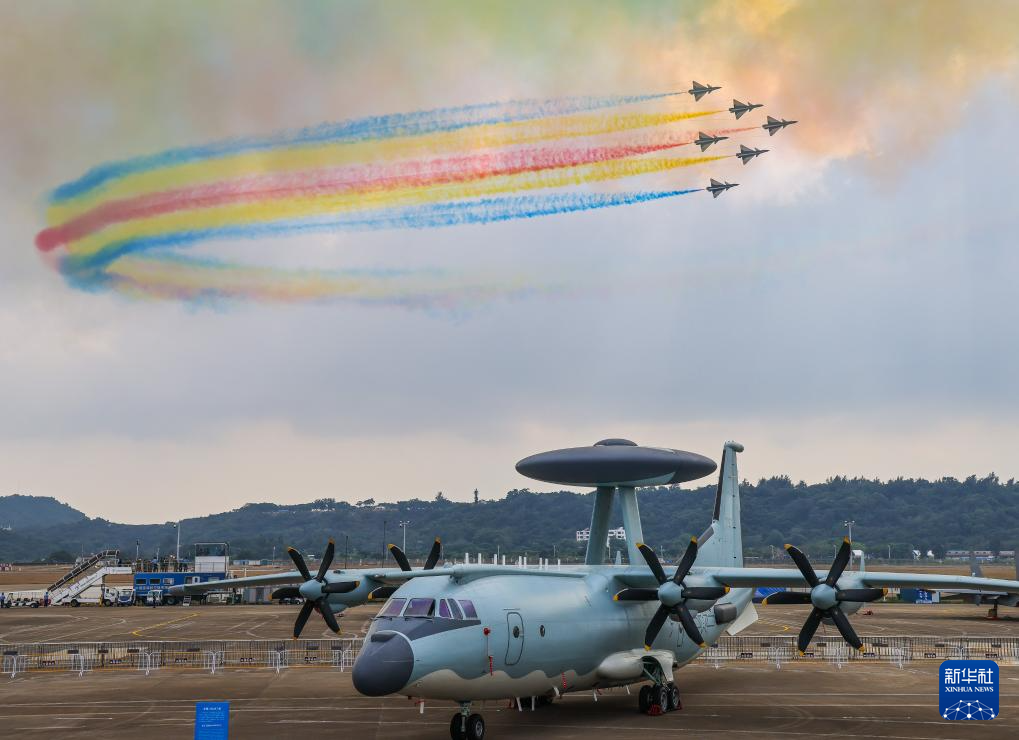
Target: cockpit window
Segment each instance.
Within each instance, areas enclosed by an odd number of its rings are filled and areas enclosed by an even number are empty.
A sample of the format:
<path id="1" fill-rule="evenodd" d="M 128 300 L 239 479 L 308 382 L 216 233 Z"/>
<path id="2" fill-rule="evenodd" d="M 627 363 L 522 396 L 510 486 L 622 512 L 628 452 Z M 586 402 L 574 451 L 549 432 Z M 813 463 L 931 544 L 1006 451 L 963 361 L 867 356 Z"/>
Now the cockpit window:
<path id="1" fill-rule="evenodd" d="M 439 603 L 439 610 L 438 614 L 440 618 L 453 619 L 447 600 L 443 599 Z"/>
<path id="2" fill-rule="evenodd" d="M 379 616 L 386 617 L 398 617 L 407 600 L 403 598 L 392 598 L 380 613 Z"/>
<path id="3" fill-rule="evenodd" d="M 478 619 L 478 616 L 472 601 L 468 600 L 459 600 L 459 604 L 462 608 L 466 619 Z"/>
<path id="4" fill-rule="evenodd" d="M 432 617 L 434 614 L 435 600 L 428 598 L 411 598 L 404 615 L 406 617 Z"/>
<path id="5" fill-rule="evenodd" d="M 460 609 L 455 600 L 449 599 L 448 601 L 450 609 L 454 619 L 463 620 L 463 615 Z"/>

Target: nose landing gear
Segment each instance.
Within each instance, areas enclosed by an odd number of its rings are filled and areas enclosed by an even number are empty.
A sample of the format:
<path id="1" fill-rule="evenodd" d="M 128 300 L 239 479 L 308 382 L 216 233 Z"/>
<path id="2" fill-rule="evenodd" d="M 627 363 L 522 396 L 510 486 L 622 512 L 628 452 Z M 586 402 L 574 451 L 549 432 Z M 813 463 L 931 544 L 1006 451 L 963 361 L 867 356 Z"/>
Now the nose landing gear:
<path id="1" fill-rule="evenodd" d="M 485 721 L 480 714 L 470 712 L 470 702 L 461 703 L 461 710 L 451 718 L 450 727 L 451 740 L 483 740 L 485 733 Z"/>

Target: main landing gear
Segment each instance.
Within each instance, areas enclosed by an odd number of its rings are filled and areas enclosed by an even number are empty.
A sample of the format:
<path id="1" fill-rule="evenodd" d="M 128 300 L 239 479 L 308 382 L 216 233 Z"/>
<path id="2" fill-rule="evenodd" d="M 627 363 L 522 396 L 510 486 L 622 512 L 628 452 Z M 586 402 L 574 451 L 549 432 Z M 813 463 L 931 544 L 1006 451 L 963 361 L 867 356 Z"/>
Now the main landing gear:
<path id="1" fill-rule="evenodd" d="M 485 733 L 485 721 L 480 714 L 470 712 L 470 702 L 463 702 L 459 712 L 452 717 L 450 724 L 450 735 L 452 740 L 483 740 Z"/>
<path id="2" fill-rule="evenodd" d="M 674 683 L 670 682 L 666 684 L 641 686 L 638 696 L 638 704 L 640 712 L 653 716 L 659 715 L 682 708 L 680 697 L 678 689 Z"/>
<path id="3" fill-rule="evenodd" d="M 638 706 L 641 713 L 656 716 L 683 708 L 682 707 L 679 691 L 674 682 L 670 680 L 672 676 L 665 672 L 656 660 L 645 661 L 644 676 L 653 683 L 644 685 L 639 689 L 638 700 Z"/>

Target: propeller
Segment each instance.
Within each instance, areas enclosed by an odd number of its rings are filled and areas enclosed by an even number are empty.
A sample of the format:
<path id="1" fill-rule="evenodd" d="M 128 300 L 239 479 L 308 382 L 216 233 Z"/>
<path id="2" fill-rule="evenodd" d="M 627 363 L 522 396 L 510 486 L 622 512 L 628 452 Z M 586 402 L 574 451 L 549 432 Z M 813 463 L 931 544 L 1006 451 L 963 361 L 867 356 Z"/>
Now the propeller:
<path id="1" fill-rule="evenodd" d="M 617 593 L 613 599 L 620 601 L 644 601 L 659 600 L 661 604 L 648 625 L 645 636 L 645 649 L 649 650 L 665 622 L 670 616 L 677 617 L 691 640 L 703 648 L 707 646 L 686 604 L 687 600 L 715 601 L 729 591 L 729 587 L 700 587 L 686 586 L 683 582 L 697 557 L 697 538 L 693 537 L 671 579 L 667 578 L 660 562 L 653 549 L 640 542 L 637 546 L 659 584 L 658 589 L 640 588 L 628 588 Z"/>
<path id="2" fill-rule="evenodd" d="M 424 565 L 423 570 L 430 570 L 434 569 L 441 554 L 441 539 L 436 537 Z M 412 569 L 409 561 L 402 549 L 395 544 L 391 544 L 387 547 L 397 563 L 403 571 L 411 571 Z"/>
<path id="3" fill-rule="evenodd" d="M 849 562 L 851 551 L 849 538 L 844 538 L 824 581 L 820 580 L 805 555 L 791 544 L 786 544 L 785 549 L 812 590 L 808 593 L 780 592 L 768 596 L 763 602 L 768 605 L 779 604 L 812 604 L 812 609 L 798 636 L 797 647 L 801 653 L 805 652 L 823 618 L 828 618 L 833 622 L 845 641 L 856 650 L 862 650 L 863 645 L 839 604 L 843 602 L 871 602 L 883 597 L 887 591 L 881 588 L 839 589 L 836 584 Z"/>
<path id="4" fill-rule="evenodd" d="M 282 587 L 273 592 L 272 598 L 292 598 L 303 597 L 305 601 L 295 622 L 293 634 L 295 639 L 299 637 L 313 611 L 318 610 L 329 628 L 335 633 L 339 633 L 340 629 L 332 609 L 328 603 L 328 595 L 347 593 L 354 590 L 360 585 L 359 581 L 345 581 L 327 582 L 325 577 L 332 563 L 335 552 L 335 542 L 331 538 L 327 545 L 316 574 L 312 576 L 301 553 L 293 547 L 288 548 L 288 553 L 304 580 L 301 586 Z"/>

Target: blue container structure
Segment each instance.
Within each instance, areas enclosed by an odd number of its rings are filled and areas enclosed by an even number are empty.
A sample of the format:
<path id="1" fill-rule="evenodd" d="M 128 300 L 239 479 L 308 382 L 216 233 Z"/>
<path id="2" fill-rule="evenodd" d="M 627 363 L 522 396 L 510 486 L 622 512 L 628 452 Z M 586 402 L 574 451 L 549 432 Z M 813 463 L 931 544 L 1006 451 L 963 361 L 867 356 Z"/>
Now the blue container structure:
<path id="1" fill-rule="evenodd" d="M 149 565 L 143 570 L 136 570 L 133 577 L 136 602 L 144 603 L 151 592 L 156 591 L 162 592 L 162 603 L 172 604 L 177 601 L 176 597 L 166 595 L 166 591 L 173 586 L 222 580 L 226 580 L 229 562 L 227 543 L 197 543 L 195 547 L 195 557 L 193 562 L 161 562 Z M 205 594 L 191 598 L 197 601 L 204 601 Z"/>

